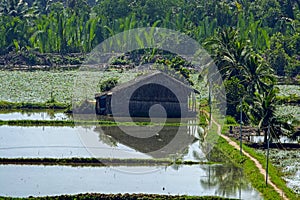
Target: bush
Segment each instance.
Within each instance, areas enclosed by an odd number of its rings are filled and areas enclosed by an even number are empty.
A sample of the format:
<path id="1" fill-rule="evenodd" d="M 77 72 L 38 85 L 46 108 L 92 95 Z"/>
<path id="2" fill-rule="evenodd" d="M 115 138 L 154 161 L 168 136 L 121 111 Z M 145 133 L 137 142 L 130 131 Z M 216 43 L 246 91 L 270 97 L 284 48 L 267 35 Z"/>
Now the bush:
<path id="1" fill-rule="evenodd" d="M 225 123 L 229 125 L 236 125 L 237 123 L 234 117 L 228 115 L 227 117 L 226 115 L 226 119 Z"/>
<path id="2" fill-rule="evenodd" d="M 103 92 L 111 90 L 112 88 L 116 86 L 118 82 L 118 78 L 111 78 L 109 79 L 108 79 L 104 81 L 100 82 L 100 91 Z"/>

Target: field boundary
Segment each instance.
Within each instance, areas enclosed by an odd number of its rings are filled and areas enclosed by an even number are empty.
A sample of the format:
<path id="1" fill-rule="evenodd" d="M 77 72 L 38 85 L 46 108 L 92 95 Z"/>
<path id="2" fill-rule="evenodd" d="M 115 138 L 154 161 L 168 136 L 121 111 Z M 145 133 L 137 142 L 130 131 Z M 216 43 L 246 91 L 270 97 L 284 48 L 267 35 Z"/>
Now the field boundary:
<path id="1" fill-rule="evenodd" d="M 227 143 L 239 151 L 240 147 L 237 143 L 232 140 L 227 136 L 223 135 L 221 131 L 221 125 L 216 122 L 214 118 L 212 118 L 212 122 L 217 126 L 217 134 L 227 141 Z M 257 168 L 258 168 L 260 173 L 264 176 L 264 179 L 266 179 L 266 172 L 265 170 L 258 160 L 252 156 L 247 152 L 243 150 L 242 151 L 243 155 L 247 156 L 250 160 L 252 160 Z M 270 177 L 268 177 L 268 184 L 272 187 L 273 187 L 276 192 L 285 200 L 289 200 L 283 191 L 274 184 L 270 179 Z"/>

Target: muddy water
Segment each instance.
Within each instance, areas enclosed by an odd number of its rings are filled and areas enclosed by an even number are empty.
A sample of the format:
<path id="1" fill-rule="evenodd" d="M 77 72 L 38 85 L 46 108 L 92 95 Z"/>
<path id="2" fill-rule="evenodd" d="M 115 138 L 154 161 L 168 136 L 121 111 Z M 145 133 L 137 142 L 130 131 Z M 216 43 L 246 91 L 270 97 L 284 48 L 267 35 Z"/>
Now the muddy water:
<path id="1" fill-rule="evenodd" d="M 106 193 L 145 193 L 181 195 L 198 195 L 202 196 L 209 195 L 216 195 L 225 197 L 256 200 L 254 199 L 261 199 L 260 195 L 245 181 L 241 170 L 232 166 L 218 165 L 205 165 L 157 167 L 150 166 L 142 167 L 78 167 L 56 166 L 30 166 L 2 165 L 0 168 L 0 196 L 7 196 L 22 197 L 31 195 L 36 196 L 71 194 L 91 192 Z M 151 171 L 151 173 L 144 173 L 144 171 Z M 130 173 L 127 171 L 135 171 Z"/>

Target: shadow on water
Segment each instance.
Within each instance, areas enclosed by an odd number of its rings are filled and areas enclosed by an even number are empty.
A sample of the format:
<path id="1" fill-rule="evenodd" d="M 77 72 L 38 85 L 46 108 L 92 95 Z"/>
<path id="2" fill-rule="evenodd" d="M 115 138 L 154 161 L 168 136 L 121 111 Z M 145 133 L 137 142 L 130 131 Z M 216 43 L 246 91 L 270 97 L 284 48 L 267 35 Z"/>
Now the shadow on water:
<path id="1" fill-rule="evenodd" d="M 206 156 L 207 154 L 202 144 L 203 138 L 203 129 L 197 125 L 196 119 L 186 119 L 182 121 L 178 121 L 178 119 L 171 119 L 163 124 L 153 122 L 149 125 L 132 125 L 132 123 L 148 123 L 150 122 L 142 118 L 135 118 L 134 122 L 124 125 L 127 119 L 121 119 L 121 125 L 115 125 L 93 126 L 93 125 L 70 127 L 65 126 L 61 127 L 50 126 L 36 127 L 31 126 L 27 127 L 17 126 L 0 126 L 0 141 L 1 145 L 0 152 L 0 157 L 52 157 L 56 158 L 79 157 L 124 158 L 163 158 L 180 159 L 184 161 L 191 161 L 200 162 L 207 161 Z M 217 154 L 209 153 L 210 160 L 214 162 L 224 162 L 223 157 Z M 108 118 L 104 120 L 112 120 Z"/>
<path id="2" fill-rule="evenodd" d="M 169 119 L 164 123 L 160 123 L 159 119 L 155 121 L 144 118 L 134 118 L 131 123 L 139 123 L 135 125 L 127 125 L 121 124 L 128 120 L 123 118 L 117 121 L 122 123 L 117 126 L 98 126 L 93 130 L 99 134 L 99 140 L 113 147 L 118 144 L 122 144 L 135 150 L 136 151 L 146 154 L 154 158 L 188 159 L 192 159 L 192 161 L 202 161 L 206 160 L 205 156 L 199 145 L 200 141 L 199 138 L 202 137 L 203 129 L 197 124 L 197 120 L 192 118 L 183 120 L 177 119 Z M 142 123 L 147 123 L 147 125 L 138 125 Z"/>

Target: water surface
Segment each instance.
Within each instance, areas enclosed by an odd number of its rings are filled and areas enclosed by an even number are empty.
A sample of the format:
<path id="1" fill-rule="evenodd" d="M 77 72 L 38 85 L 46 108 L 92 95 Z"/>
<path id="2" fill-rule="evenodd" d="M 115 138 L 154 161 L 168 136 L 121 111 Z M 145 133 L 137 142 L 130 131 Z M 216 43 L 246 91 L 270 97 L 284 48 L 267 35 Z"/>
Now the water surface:
<path id="1" fill-rule="evenodd" d="M 73 120 L 72 115 L 67 114 L 62 112 L 55 112 L 51 110 L 46 110 L 48 111 L 26 111 L 18 112 L 20 111 L 12 112 L 0 112 L 0 120 Z"/>
<path id="2" fill-rule="evenodd" d="M 84 157 L 95 157 L 90 151 L 90 149 L 97 149 L 98 154 L 97 156 L 104 158 L 114 157 L 117 158 L 148 158 L 149 156 L 144 155 L 124 145 L 117 143 L 114 147 L 104 142 L 98 137 L 98 133 L 95 133 L 91 127 L 87 128 L 81 127 L 57 127 L 53 126 L 37 127 L 6 126 L 0 126 L 0 157 L 12 158 L 13 157 L 42 158 L 46 157 L 55 158 Z M 81 135 L 88 135 L 95 136 L 94 146 L 87 147 L 82 141 Z"/>
<path id="3" fill-rule="evenodd" d="M 282 136 L 278 139 L 272 139 L 273 141 L 271 142 L 280 143 L 298 143 L 298 141 L 297 140 L 293 140 L 285 136 Z M 257 143 L 263 143 L 264 141 L 264 136 L 249 136 L 250 138 L 250 142 Z"/>
<path id="4" fill-rule="evenodd" d="M 102 193 L 143 193 L 181 195 L 200 195 L 198 196 L 216 195 L 225 197 L 256 200 L 261 198 L 258 192 L 251 187 L 245 180 L 241 169 L 232 166 L 218 165 L 206 165 L 180 166 L 176 165 L 167 167 L 156 167 L 152 166 L 144 167 L 79 167 L 57 166 L 34 166 L 0 165 L 0 196 L 11 196 L 15 197 L 38 196 L 70 194 L 93 192 Z M 152 171 L 147 173 L 144 171 Z"/>
<path id="5" fill-rule="evenodd" d="M 185 127 L 176 127 L 168 126 L 163 128 L 160 132 L 153 136 L 148 138 L 135 138 L 123 132 L 117 127 L 101 127 L 69 127 L 65 126 L 61 127 L 50 126 L 28 127 L 3 125 L 5 126 L 0 126 L 0 157 L 13 158 L 17 158 L 21 157 L 28 158 L 45 158 L 43 157 L 56 158 L 85 157 L 110 158 L 119 158 L 123 159 L 130 158 L 168 158 L 179 157 L 185 160 L 202 161 L 207 160 L 201 149 L 200 141 L 195 138 Z M 134 132 L 135 128 L 128 126 L 127 129 Z"/>

